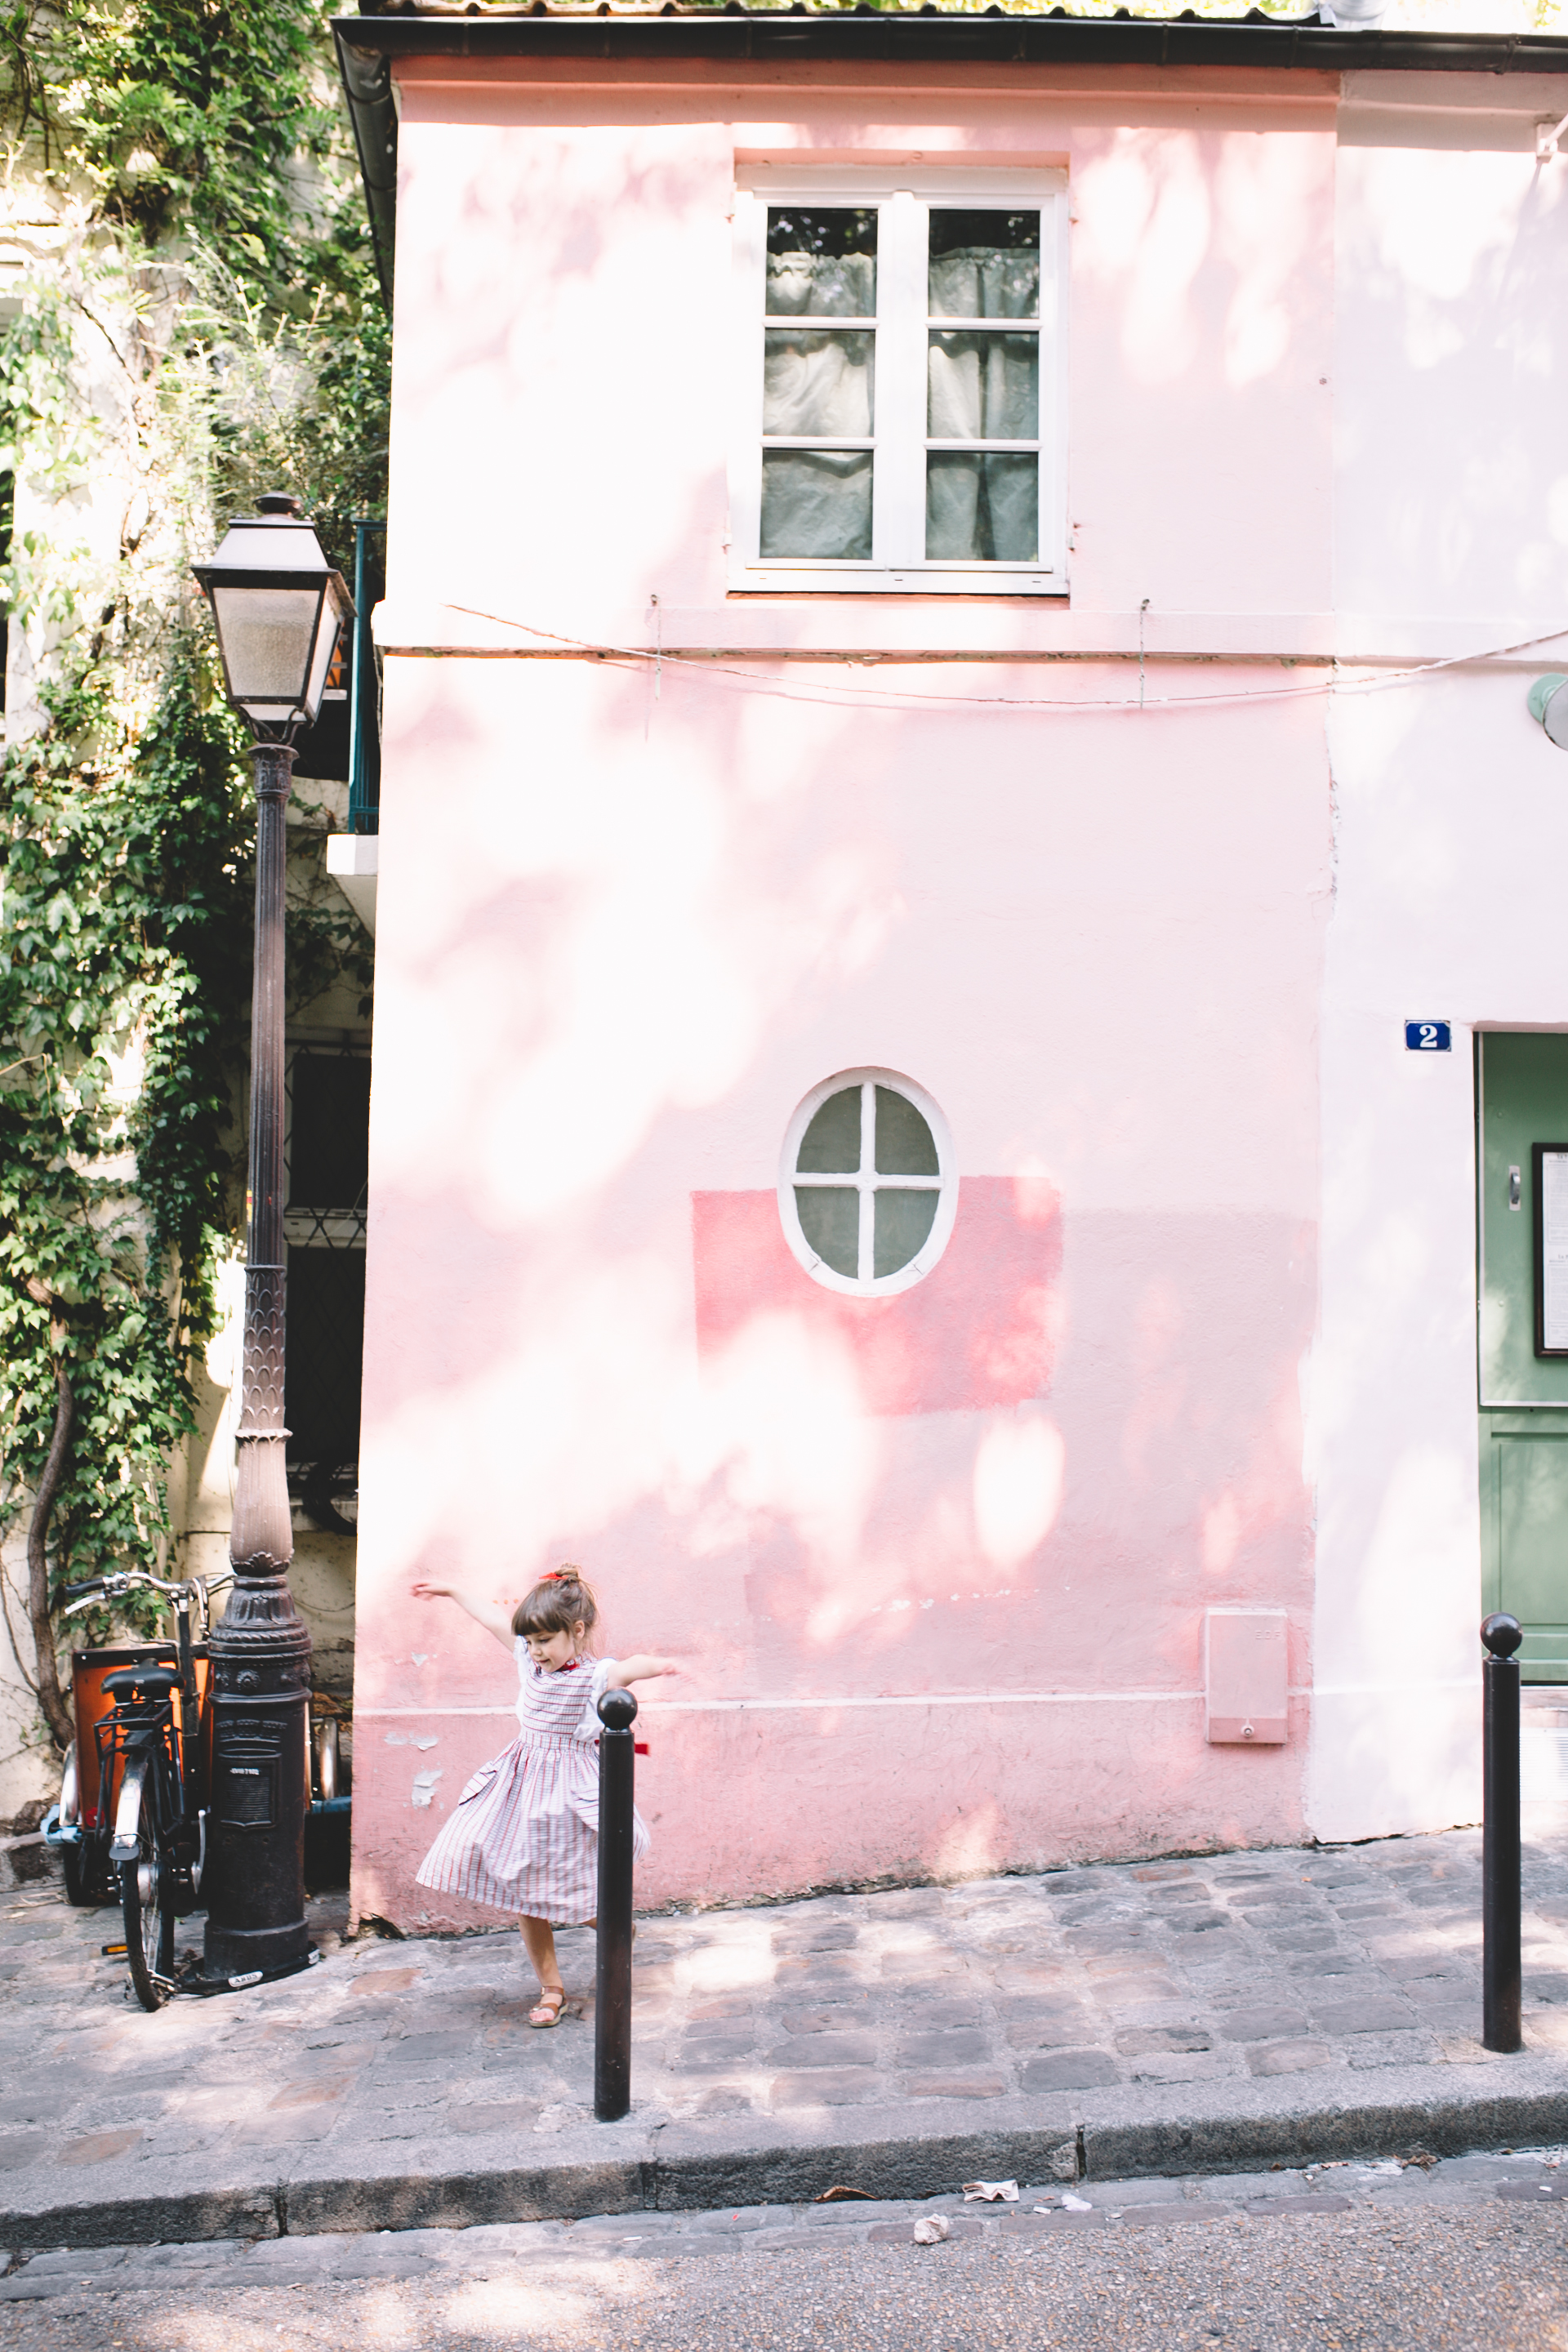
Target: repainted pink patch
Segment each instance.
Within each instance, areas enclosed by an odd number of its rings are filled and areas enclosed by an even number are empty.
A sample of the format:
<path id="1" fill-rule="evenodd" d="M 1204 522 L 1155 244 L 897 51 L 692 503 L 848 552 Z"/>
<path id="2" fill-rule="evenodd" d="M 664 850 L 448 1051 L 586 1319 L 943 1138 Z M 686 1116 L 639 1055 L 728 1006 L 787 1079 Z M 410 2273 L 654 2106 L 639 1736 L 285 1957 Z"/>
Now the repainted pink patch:
<path id="1" fill-rule="evenodd" d="M 1055 1308 L 1063 1253 L 1060 1196 L 1042 1180 L 976 1177 L 962 1179 L 954 1230 L 939 1265 L 922 1283 L 892 1297 L 862 1300 L 829 1292 L 809 1278 L 784 1242 L 773 1192 L 697 1192 L 692 1195 L 697 1336 L 700 1357 L 711 1359 L 731 1344 L 754 1317 L 786 1312 L 836 1339 L 855 1362 L 868 1414 L 893 1416 L 1009 1406 L 1048 1394 L 1055 1351 Z"/>

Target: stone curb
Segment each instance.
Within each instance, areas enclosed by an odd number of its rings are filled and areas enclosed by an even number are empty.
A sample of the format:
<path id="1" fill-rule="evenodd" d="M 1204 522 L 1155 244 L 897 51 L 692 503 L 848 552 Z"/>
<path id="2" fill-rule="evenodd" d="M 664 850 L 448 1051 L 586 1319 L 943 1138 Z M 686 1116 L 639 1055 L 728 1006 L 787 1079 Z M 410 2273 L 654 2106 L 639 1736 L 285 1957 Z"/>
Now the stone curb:
<path id="1" fill-rule="evenodd" d="M 1173 2107 L 1171 2090 L 1124 2091 L 1047 2102 L 1019 2098 L 988 2104 L 988 2125 L 976 2130 L 973 2103 L 949 2099 L 926 2130 L 910 2131 L 907 2109 L 838 2110 L 738 2124 L 671 2124 L 657 2115 L 563 2133 L 555 2162 L 509 2163 L 507 2140 L 492 2142 L 494 2159 L 444 2170 L 381 2171 L 369 2156 L 361 2167 L 222 2185 L 174 2179 L 191 2165 L 116 2165 L 100 2200 L 58 2196 L 59 2172 L 37 2202 L 0 2208 L 0 2242 L 16 2248 L 75 2247 L 475 2225 L 621 2213 L 805 2203 L 840 2183 L 880 2199 L 928 2198 L 954 2191 L 966 2177 L 1048 2179 L 1065 2141 L 1076 2141 L 1079 2173 L 1091 2181 L 1156 2174 L 1291 2169 L 1331 2158 L 1462 2154 L 1472 2150 L 1555 2142 L 1568 2136 L 1568 2063 L 1529 2054 L 1465 2070 L 1412 2068 L 1383 2070 L 1384 2095 L 1372 2095 L 1366 2074 L 1340 2068 L 1317 2074 L 1292 2101 L 1276 2085 L 1240 2085 L 1205 2106 Z M 163 2184 L 142 2189 L 132 2176 L 157 2169 Z M 1457 2070 L 1486 2077 L 1455 2089 Z"/>

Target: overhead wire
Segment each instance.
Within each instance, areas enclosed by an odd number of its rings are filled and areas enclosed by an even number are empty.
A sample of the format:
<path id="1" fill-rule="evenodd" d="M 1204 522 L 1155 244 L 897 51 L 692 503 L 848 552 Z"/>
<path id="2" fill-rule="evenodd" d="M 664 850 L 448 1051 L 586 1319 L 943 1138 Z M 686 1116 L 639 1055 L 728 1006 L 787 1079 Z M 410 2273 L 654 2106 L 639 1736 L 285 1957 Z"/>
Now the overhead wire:
<path id="1" fill-rule="evenodd" d="M 1381 672 L 1333 656 L 1277 656 L 1280 660 L 1321 658 L 1327 674 L 1289 685 L 1204 694 L 1114 698 L 920 693 L 858 681 L 822 681 L 764 676 L 755 668 L 699 654 L 674 653 L 663 641 L 652 648 L 583 640 L 479 609 L 453 604 L 446 608 L 617 667 L 686 668 L 707 677 L 732 680 L 751 690 L 800 702 L 900 710 L 992 708 L 1003 710 L 1048 709 L 1067 713 L 1108 713 L 1247 707 L 1338 694 L 1386 691 L 1453 668 L 1508 658 L 1568 635 L 1568 624 L 1501 646 L 1481 648 Z M 878 653 L 847 656 L 829 648 L 810 650 L 758 647 L 754 661 L 817 659 L 825 664 L 877 663 Z M 1104 654 L 1073 657 L 1084 661 L 1131 658 Z M 983 665 L 988 656 L 977 650 L 973 660 Z M 1222 664 L 1226 656 L 1215 654 L 1204 658 Z M 453 648 L 447 657 L 461 658 L 463 649 Z M 1040 661 L 1059 658 L 1043 650 Z"/>

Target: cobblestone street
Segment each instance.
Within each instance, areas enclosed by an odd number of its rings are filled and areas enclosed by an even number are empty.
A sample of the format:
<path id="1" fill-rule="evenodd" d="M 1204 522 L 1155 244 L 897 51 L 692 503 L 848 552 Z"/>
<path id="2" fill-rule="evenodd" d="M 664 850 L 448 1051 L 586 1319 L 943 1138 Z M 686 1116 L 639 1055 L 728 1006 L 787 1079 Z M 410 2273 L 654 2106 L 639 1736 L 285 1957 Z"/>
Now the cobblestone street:
<path id="1" fill-rule="evenodd" d="M 637 1940 L 633 2116 L 615 2127 L 592 2123 L 592 1943 L 585 1932 L 562 1938 L 575 2012 L 554 2032 L 528 2030 L 529 1989 L 515 1931 L 414 1942 L 341 1938 L 342 1907 L 316 1906 L 324 1958 L 309 1975 L 215 2000 L 183 2000 L 152 2018 L 127 2001 L 123 1964 L 100 1956 L 119 1931 L 115 1914 L 70 1912 L 52 1882 L 12 1894 L 0 1921 L 5 2000 L 0 2158 L 13 2235 L 33 2216 L 108 2207 L 99 2236 L 140 2234 L 122 2216 L 149 2206 L 148 2233 L 165 2237 L 592 2210 L 595 2204 L 710 2202 L 698 2179 L 672 2187 L 677 2162 L 706 2167 L 719 2194 L 815 2195 L 822 2165 L 858 2165 L 864 2186 L 935 2189 L 994 2138 L 1007 2169 L 1037 2149 L 1088 2175 L 1164 2167 L 1177 2141 L 1213 2163 L 1342 2153 L 1422 2133 L 1411 2113 L 1455 2100 L 1562 2099 L 1568 2073 L 1568 1840 L 1531 1846 L 1527 1862 L 1526 2054 L 1500 2060 L 1479 2050 L 1479 1837 L 1458 1832 L 1338 1851 L 1279 1850 L 647 1919 Z M 491 2181 L 500 2204 L 432 2204 L 420 2183 Z M 620 2165 L 619 2187 L 584 2174 Z M 914 2168 L 889 2176 L 900 2147 Z"/>

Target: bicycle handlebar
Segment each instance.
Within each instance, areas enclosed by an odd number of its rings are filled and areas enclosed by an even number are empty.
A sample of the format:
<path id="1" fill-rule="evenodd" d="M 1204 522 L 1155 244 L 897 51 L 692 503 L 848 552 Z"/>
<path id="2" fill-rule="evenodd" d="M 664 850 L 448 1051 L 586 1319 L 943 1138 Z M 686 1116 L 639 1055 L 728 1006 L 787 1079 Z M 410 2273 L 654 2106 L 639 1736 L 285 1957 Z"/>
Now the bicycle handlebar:
<path id="1" fill-rule="evenodd" d="M 142 1570 L 110 1570 L 105 1576 L 62 1587 L 60 1598 L 68 1604 L 68 1612 L 80 1607 L 94 1596 L 117 1597 L 135 1588 L 146 1588 L 173 1596 L 189 1592 L 205 1592 L 233 1580 L 232 1569 L 205 1579 L 193 1578 L 174 1582 L 164 1581 Z"/>

